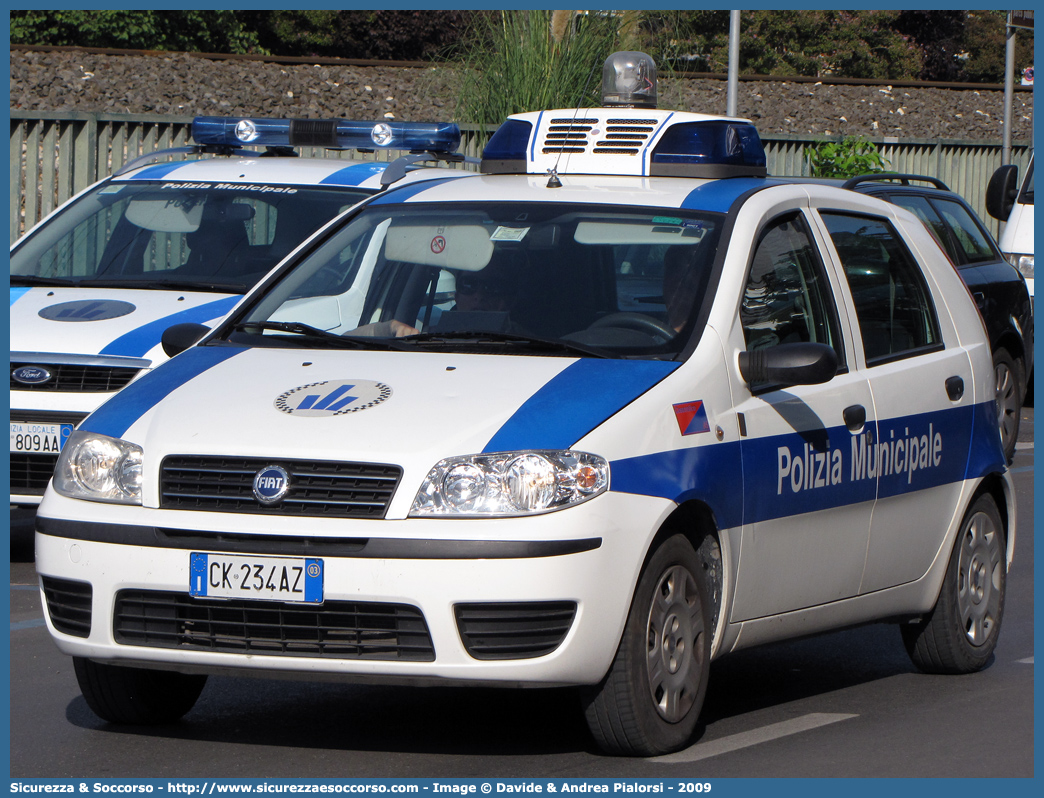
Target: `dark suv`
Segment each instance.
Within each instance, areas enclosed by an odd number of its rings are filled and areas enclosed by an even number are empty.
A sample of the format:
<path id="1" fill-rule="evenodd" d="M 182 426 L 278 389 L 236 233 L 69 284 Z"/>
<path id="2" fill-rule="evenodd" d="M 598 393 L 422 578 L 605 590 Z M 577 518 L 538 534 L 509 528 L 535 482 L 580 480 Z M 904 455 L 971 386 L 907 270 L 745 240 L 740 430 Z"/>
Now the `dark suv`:
<path id="1" fill-rule="evenodd" d="M 998 408 L 1005 455 L 1011 463 L 1017 441 L 1021 412 L 1033 363 L 1033 309 L 1024 277 L 1003 256 L 996 242 L 966 201 L 936 178 L 905 174 L 872 174 L 855 177 L 844 183 L 843 187 L 884 199 L 909 210 L 920 218 L 941 244 L 972 293 L 985 321 L 991 344 L 996 375 Z"/>

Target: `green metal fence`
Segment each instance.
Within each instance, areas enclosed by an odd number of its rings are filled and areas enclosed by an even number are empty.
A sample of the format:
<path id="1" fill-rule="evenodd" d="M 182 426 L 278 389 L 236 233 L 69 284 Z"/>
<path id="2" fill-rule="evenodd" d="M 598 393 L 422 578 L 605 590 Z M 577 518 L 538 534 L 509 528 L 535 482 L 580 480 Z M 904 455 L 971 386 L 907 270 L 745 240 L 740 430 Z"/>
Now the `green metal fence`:
<path id="1" fill-rule="evenodd" d="M 10 242 L 15 241 L 20 235 L 74 194 L 138 156 L 155 150 L 188 145 L 191 117 L 176 116 L 67 113 L 26 113 L 11 111 L 11 133 Z M 996 236 L 1000 225 L 984 212 L 985 188 L 991 174 L 1001 163 L 1001 141 L 901 140 L 886 138 L 875 140 L 892 170 L 934 176 L 968 199 Z M 805 149 L 820 140 L 812 137 L 764 135 L 770 175 L 807 175 Z M 476 126 L 462 126 L 462 153 L 478 157 L 482 131 Z M 325 154 L 334 157 L 385 160 L 398 156 L 397 152 L 362 153 L 352 150 Z M 1030 158 L 1030 144 L 1023 142 L 1013 146 L 1012 161 L 1024 169 Z M 306 149 L 302 155 L 314 154 Z"/>

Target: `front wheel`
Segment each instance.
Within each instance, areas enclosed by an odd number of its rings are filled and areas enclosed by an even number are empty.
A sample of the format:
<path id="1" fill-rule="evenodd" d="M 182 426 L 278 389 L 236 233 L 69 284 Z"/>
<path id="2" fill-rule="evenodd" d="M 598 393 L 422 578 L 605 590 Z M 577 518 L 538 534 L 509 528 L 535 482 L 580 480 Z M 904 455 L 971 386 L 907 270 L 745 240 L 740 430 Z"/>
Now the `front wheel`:
<path id="1" fill-rule="evenodd" d="M 116 666 L 99 663 L 80 657 L 74 657 L 74 669 L 80 689 L 90 709 L 102 719 L 116 724 L 139 725 L 153 725 L 176 721 L 193 708 L 208 678 L 204 675 L 187 675 L 175 672 Z"/>
<path id="2" fill-rule="evenodd" d="M 984 668 L 995 648 L 1000 631 L 1005 599 L 1006 575 L 1006 555 L 1002 521 L 995 500 L 987 494 L 978 498 L 965 515 L 951 555 L 940 594 L 930 614 L 919 623 L 902 625 L 902 636 L 909 654 L 915 665 L 923 672 L 961 674 L 974 672 Z"/>
<path id="3" fill-rule="evenodd" d="M 691 544 L 683 535 L 675 535 L 658 546 L 647 562 L 638 581 L 620 645 L 612 665 L 601 684 L 582 690 L 586 719 L 597 744 L 608 754 L 647 756 L 669 753 L 685 746 L 693 733 L 705 696 L 709 672 L 712 623 L 706 573 Z"/>

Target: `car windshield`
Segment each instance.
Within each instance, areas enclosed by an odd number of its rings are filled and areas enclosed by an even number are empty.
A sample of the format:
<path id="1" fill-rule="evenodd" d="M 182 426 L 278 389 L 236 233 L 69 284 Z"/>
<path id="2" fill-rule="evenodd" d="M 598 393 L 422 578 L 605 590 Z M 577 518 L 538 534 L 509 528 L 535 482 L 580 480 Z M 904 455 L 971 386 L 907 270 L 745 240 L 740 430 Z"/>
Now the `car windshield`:
<path id="1" fill-rule="evenodd" d="M 227 184 L 128 181 L 102 183 L 35 229 L 17 245 L 11 256 L 11 283 L 18 285 L 104 285 L 108 287 L 171 288 L 178 290 L 217 290 L 243 294 L 299 243 L 335 215 L 364 198 L 369 193 L 358 189 Z"/>
<path id="2" fill-rule="evenodd" d="M 509 353 L 588 354 L 612 357 L 674 357 L 690 338 L 698 311 L 707 295 L 722 217 L 715 214 L 611 207 L 532 203 L 417 205 L 374 205 L 365 209 L 232 320 L 240 340 L 256 344 L 333 346 L 339 337 L 353 346 L 378 339 L 397 348 Z"/>

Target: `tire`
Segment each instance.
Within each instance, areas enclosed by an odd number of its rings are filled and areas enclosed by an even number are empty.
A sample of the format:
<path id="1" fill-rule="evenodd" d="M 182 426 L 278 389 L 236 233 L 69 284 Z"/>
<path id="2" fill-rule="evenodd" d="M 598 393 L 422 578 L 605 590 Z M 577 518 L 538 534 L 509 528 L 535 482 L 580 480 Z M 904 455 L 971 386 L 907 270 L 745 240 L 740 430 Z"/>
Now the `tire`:
<path id="1" fill-rule="evenodd" d="M 981 670 L 988 662 L 995 648 L 1000 631 L 1005 599 L 1006 577 L 1006 548 L 1002 522 L 994 499 L 987 494 L 978 498 L 966 513 L 953 549 L 939 597 L 930 614 L 919 622 L 901 626 L 902 636 L 908 652 L 915 665 L 926 673 L 964 674 Z"/>
<path id="2" fill-rule="evenodd" d="M 208 678 L 204 675 L 188 675 L 172 672 L 101 664 L 84 658 L 74 657 L 74 669 L 80 689 L 90 709 L 102 719 L 115 724 L 140 725 L 153 725 L 173 722 L 179 719 L 193 708 Z"/>
<path id="3" fill-rule="evenodd" d="M 582 690 L 583 709 L 592 734 L 602 751 L 613 755 L 648 756 L 668 753 L 684 747 L 692 735 L 704 701 L 709 673 L 712 622 L 706 573 L 691 544 L 683 535 L 675 535 L 659 545 L 648 559 L 637 585 L 619 648 L 610 669 L 600 684 Z"/>
<path id="4" fill-rule="evenodd" d="M 1024 393 L 1022 369 L 1005 349 L 998 349 L 993 358 L 996 381 L 996 399 L 1003 452 L 1007 463 L 1012 462 L 1018 437 Z"/>

